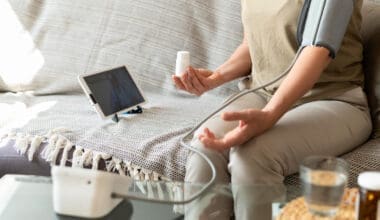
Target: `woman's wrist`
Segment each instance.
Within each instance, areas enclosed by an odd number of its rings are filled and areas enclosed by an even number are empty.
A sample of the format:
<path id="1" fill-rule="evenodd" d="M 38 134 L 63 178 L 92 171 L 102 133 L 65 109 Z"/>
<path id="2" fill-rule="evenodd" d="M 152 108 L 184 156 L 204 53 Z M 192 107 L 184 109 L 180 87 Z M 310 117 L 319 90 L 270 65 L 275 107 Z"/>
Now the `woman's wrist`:
<path id="1" fill-rule="evenodd" d="M 272 125 L 276 124 L 278 120 L 282 117 L 282 111 L 281 111 L 277 108 L 271 107 L 271 105 L 266 105 L 262 110 L 265 114 L 266 115 L 268 120 L 270 121 Z"/>
<path id="2" fill-rule="evenodd" d="M 213 72 L 214 84 L 215 85 L 214 88 L 222 85 L 226 83 L 227 82 L 228 82 L 225 77 L 219 69 L 218 69 Z"/>

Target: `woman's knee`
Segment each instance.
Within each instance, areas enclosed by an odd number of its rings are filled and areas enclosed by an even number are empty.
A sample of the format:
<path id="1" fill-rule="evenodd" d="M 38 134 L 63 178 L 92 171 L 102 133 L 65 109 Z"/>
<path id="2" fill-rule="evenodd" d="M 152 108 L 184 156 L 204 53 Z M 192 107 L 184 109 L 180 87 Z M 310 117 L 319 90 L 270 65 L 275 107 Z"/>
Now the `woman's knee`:
<path id="1" fill-rule="evenodd" d="M 204 183 L 210 181 L 212 174 L 212 170 L 209 163 L 200 155 L 198 153 L 192 152 L 187 160 L 185 181 L 187 182 L 200 183 Z M 194 146 L 208 158 L 215 168 L 216 172 L 216 181 L 221 183 L 222 182 L 229 182 L 230 177 L 227 169 L 228 159 L 228 152 L 220 152 L 205 148 L 200 142 Z"/>
<path id="2" fill-rule="evenodd" d="M 274 151 L 273 151 L 273 144 L 276 144 L 263 136 L 262 137 L 258 137 L 241 146 L 231 149 L 230 154 L 230 159 L 229 168 L 231 175 L 231 182 L 242 185 L 247 184 L 265 184 L 269 183 L 273 184 L 282 183 L 284 177 L 285 169 L 282 163 L 281 155 Z"/>

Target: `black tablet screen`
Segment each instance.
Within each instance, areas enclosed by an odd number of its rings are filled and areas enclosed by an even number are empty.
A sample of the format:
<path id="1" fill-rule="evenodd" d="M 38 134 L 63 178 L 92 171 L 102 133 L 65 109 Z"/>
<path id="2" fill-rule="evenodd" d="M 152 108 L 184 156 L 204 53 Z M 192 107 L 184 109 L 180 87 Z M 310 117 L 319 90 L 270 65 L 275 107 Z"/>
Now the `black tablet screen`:
<path id="1" fill-rule="evenodd" d="M 115 69 L 84 77 L 84 80 L 91 92 L 93 97 L 105 115 L 108 116 L 115 113 L 139 104 L 145 101 L 131 77 L 129 73 L 125 67 L 121 67 Z"/>

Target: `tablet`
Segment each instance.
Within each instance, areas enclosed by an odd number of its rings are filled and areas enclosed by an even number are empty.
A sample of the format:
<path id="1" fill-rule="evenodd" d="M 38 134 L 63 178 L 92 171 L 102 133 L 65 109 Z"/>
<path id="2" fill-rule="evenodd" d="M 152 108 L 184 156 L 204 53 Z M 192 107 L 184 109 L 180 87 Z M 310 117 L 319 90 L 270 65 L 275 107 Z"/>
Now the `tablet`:
<path id="1" fill-rule="evenodd" d="M 111 118 L 116 114 L 125 112 L 132 109 L 137 106 L 146 103 L 146 100 L 142 93 L 142 92 L 125 66 L 95 73 L 79 75 L 78 80 L 82 88 L 88 97 L 90 101 L 102 119 Z"/>

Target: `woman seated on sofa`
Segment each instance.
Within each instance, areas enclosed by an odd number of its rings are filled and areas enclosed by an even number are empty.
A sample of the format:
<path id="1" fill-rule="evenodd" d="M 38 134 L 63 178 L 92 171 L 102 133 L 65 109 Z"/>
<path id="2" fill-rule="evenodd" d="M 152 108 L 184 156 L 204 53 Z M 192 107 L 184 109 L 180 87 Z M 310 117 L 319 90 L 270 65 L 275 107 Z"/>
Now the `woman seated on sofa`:
<path id="1" fill-rule="evenodd" d="M 211 158 L 217 170 L 217 182 L 222 183 L 230 182 L 234 185 L 269 184 L 283 183 L 284 177 L 298 171 L 300 160 L 311 155 L 325 155 L 338 156 L 355 148 L 368 139 L 372 128 L 365 94 L 362 89 L 363 80 L 362 59 L 362 47 L 360 35 L 362 0 L 358 0 L 339 50 L 334 59 L 330 58 L 328 48 L 309 46 L 303 49 L 290 72 L 284 79 L 258 92 L 245 95 L 234 102 L 216 116 L 207 121 L 196 133 L 192 142 L 192 146 L 200 149 Z M 296 36 L 298 17 L 302 8 L 300 1 L 289 0 L 277 2 L 272 1 L 263 4 L 258 1 L 242 0 L 242 17 L 245 33 L 244 40 L 228 60 L 214 71 L 189 67 L 181 77 L 173 76 L 173 81 L 178 88 L 198 96 L 229 81 L 252 74 L 251 88 L 267 83 L 284 71 L 295 57 L 298 47 Z M 188 157 L 186 181 L 193 182 L 208 182 L 212 172 L 205 161 L 195 153 Z M 236 219 L 251 219 L 254 210 L 243 208 L 244 203 L 239 203 L 239 193 L 234 189 Z M 232 203 L 228 206 L 232 211 Z"/>

